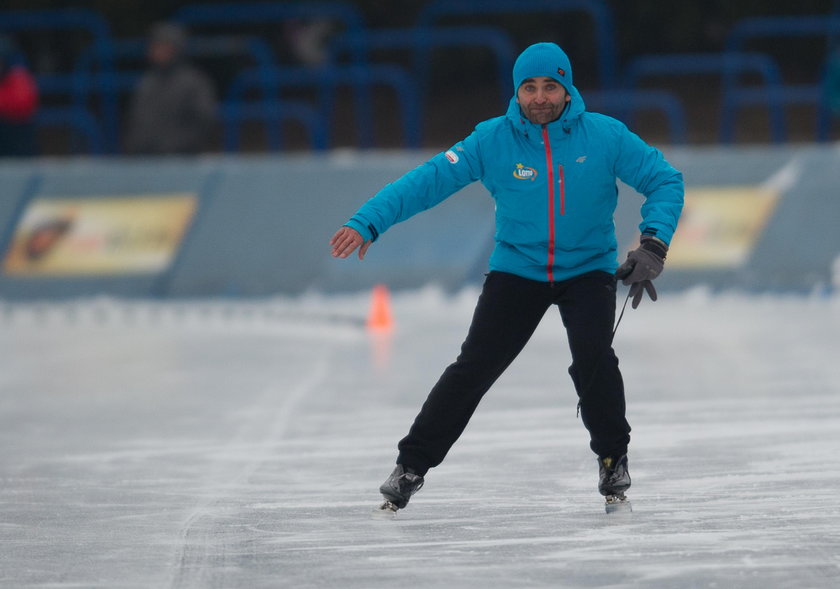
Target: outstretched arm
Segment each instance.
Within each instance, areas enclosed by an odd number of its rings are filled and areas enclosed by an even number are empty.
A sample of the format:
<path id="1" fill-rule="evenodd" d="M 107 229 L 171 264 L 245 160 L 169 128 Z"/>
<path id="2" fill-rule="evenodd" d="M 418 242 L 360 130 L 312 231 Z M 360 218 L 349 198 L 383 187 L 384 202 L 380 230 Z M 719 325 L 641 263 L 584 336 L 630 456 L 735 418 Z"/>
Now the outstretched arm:
<path id="1" fill-rule="evenodd" d="M 481 178 L 483 166 L 476 133 L 475 132 L 446 152 L 437 155 L 384 187 L 364 203 L 358 211 L 343 226 L 356 231 L 353 235 L 340 230 L 332 239 L 333 257 L 346 258 L 358 247 L 362 248 L 359 252 L 360 260 L 365 254 L 368 246 L 393 225 L 435 206 L 465 186 Z"/>
<path id="2" fill-rule="evenodd" d="M 359 247 L 358 258 L 362 261 L 372 241 L 365 241 L 358 231 L 347 226 L 343 226 L 334 234 L 329 243 L 332 247 L 332 256 L 338 258 L 346 258 L 352 254 Z"/>

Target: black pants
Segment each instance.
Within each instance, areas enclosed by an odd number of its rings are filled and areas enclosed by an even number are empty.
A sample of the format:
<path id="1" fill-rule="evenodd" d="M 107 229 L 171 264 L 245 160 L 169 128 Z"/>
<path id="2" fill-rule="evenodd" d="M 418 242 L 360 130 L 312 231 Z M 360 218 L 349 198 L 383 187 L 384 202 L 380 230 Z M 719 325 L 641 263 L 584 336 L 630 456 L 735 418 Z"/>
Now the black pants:
<path id="1" fill-rule="evenodd" d="M 619 456 L 627 452 L 630 428 L 626 420 L 623 382 L 612 346 L 612 334 L 616 303 L 616 284 L 613 275 L 603 272 L 592 272 L 561 282 L 549 283 L 534 281 L 501 272 L 491 272 L 486 278 L 467 337 L 455 362 L 448 366 L 430 393 L 407 436 L 399 442 L 399 463 L 412 467 L 421 474 L 441 463 L 452 446 L 463 432 L 482 397 L 526 345 L 549 307 L 557 303 L 567 333 L 572 359 L 569 371 L 579 397 L 582 420 L 590 435 L 590 447 L 599 456 Z"/>

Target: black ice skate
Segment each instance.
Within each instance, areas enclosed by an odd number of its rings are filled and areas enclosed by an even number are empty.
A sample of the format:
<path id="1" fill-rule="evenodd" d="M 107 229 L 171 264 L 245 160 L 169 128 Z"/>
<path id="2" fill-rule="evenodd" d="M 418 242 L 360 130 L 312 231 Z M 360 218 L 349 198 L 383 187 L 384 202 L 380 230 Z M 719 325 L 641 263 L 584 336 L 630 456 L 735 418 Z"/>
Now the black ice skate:
<path id="1" fill-rule="evenodd" d="M 424 478 L 409 467 L 398 464 L 387 480 L 380 487 L 380 491 L 385 499 L 384 503 L 380 506 L 379 510 L 387 515 L 392 515 L 407 505 L 411 496 L 422 488 L 424 482 Z"/>
<path id="2" fill-rule="evenodd" d="M 627 466 L 627 457 L 624 455 L 617 458 L 609 457 L 599 458 L 599 492 L 606 498 L 606 511 L 609 513 L 620 510 L 630 510 L 630 504 L 625 495 L 625 491 L 631 486 L 631 481 Z"/>

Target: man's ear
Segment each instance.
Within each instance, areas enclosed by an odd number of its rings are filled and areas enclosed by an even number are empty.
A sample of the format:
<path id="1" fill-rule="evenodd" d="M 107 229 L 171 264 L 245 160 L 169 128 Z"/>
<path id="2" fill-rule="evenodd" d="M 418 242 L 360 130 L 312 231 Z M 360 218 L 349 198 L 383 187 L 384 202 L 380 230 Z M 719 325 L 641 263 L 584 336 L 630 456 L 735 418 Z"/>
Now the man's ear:
<path id="1" fill-rule="evenodd" d="M 571 97 L 568 93 L 566 96 L 565 102 L 570 102 L 571 98 Z"/>

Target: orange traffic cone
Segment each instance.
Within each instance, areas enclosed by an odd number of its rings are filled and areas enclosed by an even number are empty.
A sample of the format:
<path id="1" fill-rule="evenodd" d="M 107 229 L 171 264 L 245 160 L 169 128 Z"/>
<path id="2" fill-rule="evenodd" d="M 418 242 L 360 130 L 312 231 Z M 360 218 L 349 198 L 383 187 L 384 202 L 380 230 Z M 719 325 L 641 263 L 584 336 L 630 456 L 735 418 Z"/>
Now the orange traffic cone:
<path id="1" fill-rule="evenodd" d="M 370 312 L 366 324 L 369 329 L 379 331 L 386 331 L 393 329 L 394 323 L 390 306 L 390 298 L 388 288 L 383 284 L 379 284 L 374 287 L 372 295 Z"/>

